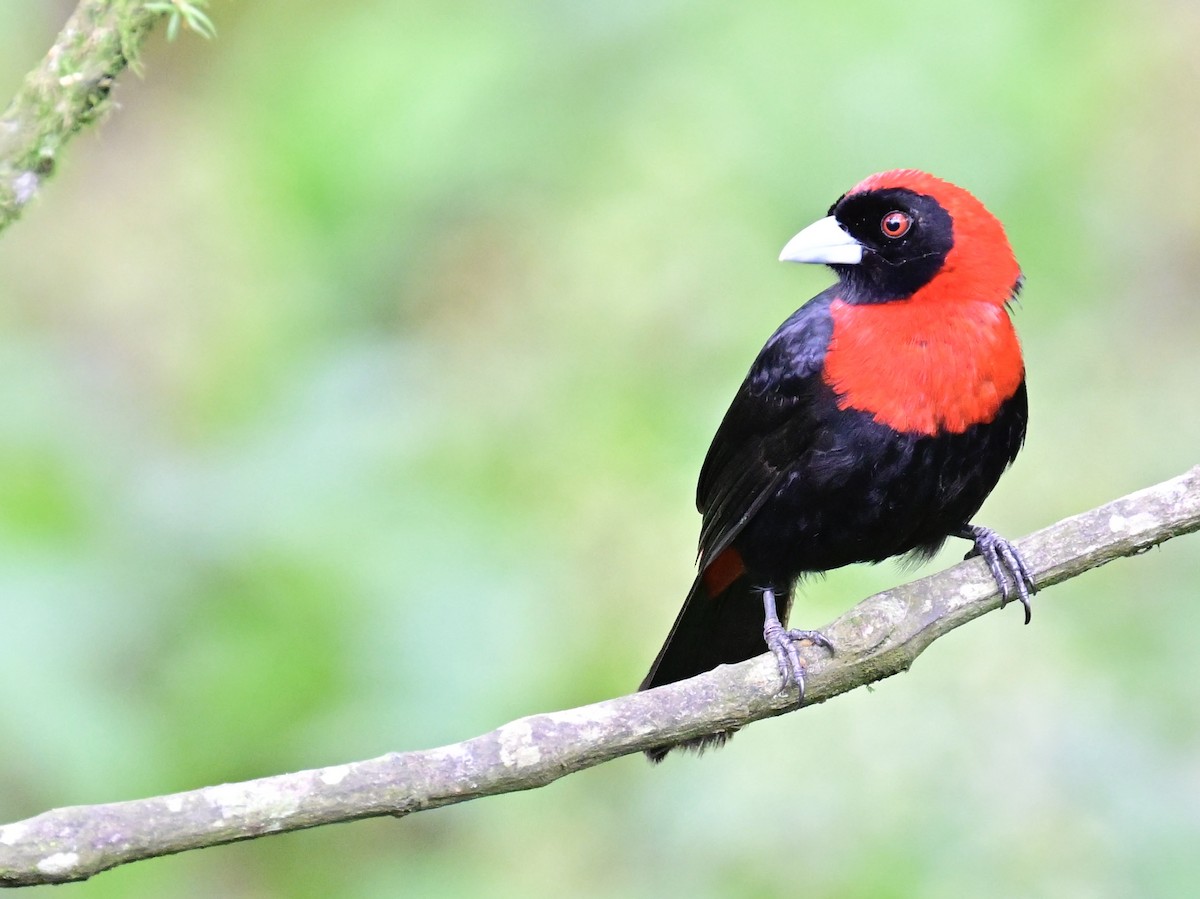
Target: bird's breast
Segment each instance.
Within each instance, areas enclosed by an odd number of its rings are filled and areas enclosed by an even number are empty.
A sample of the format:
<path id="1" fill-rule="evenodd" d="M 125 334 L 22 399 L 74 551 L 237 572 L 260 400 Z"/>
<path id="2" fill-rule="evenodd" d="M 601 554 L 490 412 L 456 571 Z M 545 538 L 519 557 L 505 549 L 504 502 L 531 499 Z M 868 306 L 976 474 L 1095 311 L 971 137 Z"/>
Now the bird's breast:
<path id="1" fill-rule="evenodd" d="M 989 303 L 934 304 L 903 301 L 862 306 L 835 299 L 830 308 L 834 326 L 824 364 L 823 378 L 836 394 L 839 408 L 859 410 L 900 432 L 918 434 L 961 433 L 973 425 L 991 421 L 1003 403 L 1014 394 L 1024 379 L 1024 368 L 1019 344 L 1005 307 Z"/>

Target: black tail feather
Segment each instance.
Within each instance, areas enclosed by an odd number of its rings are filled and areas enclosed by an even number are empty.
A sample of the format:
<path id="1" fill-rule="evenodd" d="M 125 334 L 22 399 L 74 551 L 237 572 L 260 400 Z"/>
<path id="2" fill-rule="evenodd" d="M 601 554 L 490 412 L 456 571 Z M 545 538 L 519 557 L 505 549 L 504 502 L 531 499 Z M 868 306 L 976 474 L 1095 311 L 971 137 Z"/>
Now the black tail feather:
<path id="1" fill-rule="evenodd" d="M 708 592 L 702 572 L 696 579 L 664 644 L 638 690 L 645 690 L 686 679 L 713 669 L 720 665 L 740 662 L 767 651 L 763 636 L 763 610 L 760 588 L 756 588 L 744 573 L 714 597 Z M 735 731 L 727 730 L 682 742 L 646 750 L 651 761 L 660 762 L 672 748 L 682 748 L 697 751 L 721 746 Z M 778 598 L 781 619 L 786 622 L 791 594 Z"/>

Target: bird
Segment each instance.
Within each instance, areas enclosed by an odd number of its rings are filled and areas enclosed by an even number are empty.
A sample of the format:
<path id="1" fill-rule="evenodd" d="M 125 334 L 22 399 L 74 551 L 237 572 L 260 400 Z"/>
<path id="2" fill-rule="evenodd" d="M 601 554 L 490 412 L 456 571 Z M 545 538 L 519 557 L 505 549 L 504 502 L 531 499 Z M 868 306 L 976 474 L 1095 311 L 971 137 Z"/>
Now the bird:
<path id="1" fill-rule="evenodd" d="M 796 583 L 804 577 L 859 562 L 876 563 L 894 557 L 925 562 L 951 537 L 967 539 L 986 563 L 1004 602 L 1018 598 L 1028 625 L 1036 582 L 1014 544 L 972 520 L 1024 443 L 1028 414 L 1024 359 L 1010 315 L 1024 278 L 1001 222 L 969 191 L 918 169 L 898 169 L 872 174 L 840 197 L 826 214 L 785 243 L 780 261 L 829 265 L 838 280 L 787 318 L 760 350 L 718 428 L 699 473 L 696 500 L 702 519 L 695 581 L 640 690 L 666 685 L 771 650 L 784 688 L 795 685 L 803 702 L 804 666 L 797 647 L 806 643 L 837 651 L 823 633 L 786 627 Z M 722 745 L 733 732 L 727 730 L 646 750 L 652 761 L 661 761 L 672 748 L 699 750 Z"/>

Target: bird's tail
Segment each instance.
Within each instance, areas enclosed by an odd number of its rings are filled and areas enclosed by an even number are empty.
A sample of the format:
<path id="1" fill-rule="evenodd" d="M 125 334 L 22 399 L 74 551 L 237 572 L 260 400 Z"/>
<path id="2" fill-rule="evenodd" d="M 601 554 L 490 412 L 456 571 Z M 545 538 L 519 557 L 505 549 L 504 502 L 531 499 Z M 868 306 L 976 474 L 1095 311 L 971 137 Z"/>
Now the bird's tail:
<path id="1" fill-rule="evenodd" d="M 743 661 L 766 651 L 763 634 L 763 608 L 760 588 L 756 588 L 740 565 L 731 579 L 713 577 L 714 564 L 698 575 L 664 644 L 638 690 L 646 690 L 692 677 L 721 665 Z M 661 761 L 671 749 L 677 747 L 700 751 L 721 746 L 735 731 L 727 730 L 686 741 L 646 750 L 651 761 Z M 791 596 L 777 597 L 781 620 L 786 621 Z"/>

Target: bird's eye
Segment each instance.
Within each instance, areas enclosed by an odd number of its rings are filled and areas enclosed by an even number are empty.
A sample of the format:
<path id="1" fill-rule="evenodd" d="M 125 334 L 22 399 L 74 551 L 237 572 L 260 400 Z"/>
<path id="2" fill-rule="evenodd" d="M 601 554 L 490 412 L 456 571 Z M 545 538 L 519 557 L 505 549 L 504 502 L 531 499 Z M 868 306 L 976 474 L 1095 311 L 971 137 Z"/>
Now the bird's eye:
<path id="1" fill-rule="evenodd" d="M 880 227 L 884 235 L 893 239 L 901 237 L 911 228 L 912 218 L 906 213 L 896 210 L 889 213 L 883 217 Z"/>

